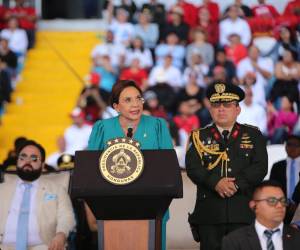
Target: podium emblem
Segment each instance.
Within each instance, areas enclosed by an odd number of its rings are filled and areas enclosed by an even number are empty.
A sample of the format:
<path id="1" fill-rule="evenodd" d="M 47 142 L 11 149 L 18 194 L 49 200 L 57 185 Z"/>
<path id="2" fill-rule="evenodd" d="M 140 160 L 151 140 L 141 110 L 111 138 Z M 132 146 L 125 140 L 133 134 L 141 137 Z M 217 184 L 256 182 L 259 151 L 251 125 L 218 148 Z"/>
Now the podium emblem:
<path id="1" fill-rule="evenodd" d="M 100 172 L 104 179 L 113 184 L 118 185 L 125 185 L 130 183 L 136 180 L 141 174 L 144 168 L 144 159 L 139 147 L 140 147 L 140 143 L 130 138 L 117 138 L 106 143 L 110 146 L 101 154 L 99 160 L 99 166 Z"/>

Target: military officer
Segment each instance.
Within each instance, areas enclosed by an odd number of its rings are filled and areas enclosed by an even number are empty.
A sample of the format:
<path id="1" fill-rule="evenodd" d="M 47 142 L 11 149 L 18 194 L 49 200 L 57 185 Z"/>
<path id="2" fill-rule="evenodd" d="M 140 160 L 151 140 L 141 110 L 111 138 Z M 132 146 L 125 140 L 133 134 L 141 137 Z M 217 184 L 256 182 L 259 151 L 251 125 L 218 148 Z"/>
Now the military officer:
<path id="1" fill-rule="evenodd" d="M 197 186 L 197 197 L 194 211 L 189 217 L 189 221 L 192 227 L 194 238 L 200 238 L 200 250 L 216 250 L 221 249 L 221 242 L 224 235 L 242 226 L 252 223 L 254 219 L 254 214 L 250 209 L 248 204 L 251 199 L 253 190 L 263 179 L 267 172 L 267 155 L 265 139 L 259 130 L 255 127 L 240 124 L 235 121 L 241 110 L 239 103 L 244 97 L 244 91 L 236 85 L 221 83 L 215 83 L 208 87 L 206 95 L 210 102 L 211 106 L 209 110 L 213 120 L 213 124 L 207 126 L 192 132 L 190 142 L 186 156 L 186 168 L 188 176 Z"/>

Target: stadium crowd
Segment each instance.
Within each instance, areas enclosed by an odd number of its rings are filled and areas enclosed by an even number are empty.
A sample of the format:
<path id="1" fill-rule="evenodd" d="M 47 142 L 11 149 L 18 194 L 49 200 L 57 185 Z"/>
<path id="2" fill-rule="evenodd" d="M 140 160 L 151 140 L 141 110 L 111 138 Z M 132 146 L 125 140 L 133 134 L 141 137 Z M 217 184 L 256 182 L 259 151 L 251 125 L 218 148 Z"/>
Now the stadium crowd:
<path id="1" fill-rule="evenodd" d="M 11 101 L 11 94 L 20 78 L 19 75 L 23 68 L 26 56 L 27 50 L 33 48 L 35 41 L 35 37 L 37 16 L 35 8 L 31 6 L 24 0 L 16 0 L 14 7 L 5 7 L 4 5 L 0 5 L 0 123 L 1 121 L 1 117 L 5 111 L 5 105 Z"/>
<path id="2" fill-rule="evenodd" d="M 93 65 L 85 86 L 76 104 L 82 111 L 85 122 L 92 125 L 95 121 L 116 115 L 115 111 L 110 107 L 108 97 L 114 83 L 119 79 L 131 79 L 137 82 L 144 92 L 145 102 L 145 113 L 164 118 L 168 121 L 175 145 L 182 149 L 185 145 L 189 134 L 195 128 L 204 127 L 212 121 L 208 111 L 209 103 L 205 97 L 205 91 L 210 84 L 216 81 L 223 81 L 241 86 L 246 92 L 246 99 L 241 104 L 243 110 L 237 122 L 258 126 L 270 144 L 279 144 L 284 142 L 289 134 L 299 132 L 299 89 L 298 84 L 300 75 L 299 52 L 299 16 L 296 8 L 300 5 L 300 1 L 292 1 L 288 3 L 283 13 L 279 14 L 275 7 L 262 0 L 251 8 L 241 1 L 237 0 L 221 14 L 217 2 L 205 0 L 200 7 L 184 1 L 179 1 L 167 11 L 164 5 L 155 1 L 150 1 L 138 9 L 133 1 L 125 1 L 119 6 L 115 6 L 109 0 L 106 8 L 107 26 L 103 40 L 90 52 Z"/>

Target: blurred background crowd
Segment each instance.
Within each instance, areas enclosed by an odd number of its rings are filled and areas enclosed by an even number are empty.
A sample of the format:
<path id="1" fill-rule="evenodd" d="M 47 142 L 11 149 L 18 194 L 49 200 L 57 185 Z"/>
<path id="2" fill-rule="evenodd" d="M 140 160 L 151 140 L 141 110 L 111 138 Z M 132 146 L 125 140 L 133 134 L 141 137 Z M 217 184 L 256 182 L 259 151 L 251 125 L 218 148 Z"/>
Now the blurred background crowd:
<path id="1" fill-rule="evenodd" d="M 58 156 L 64 153 L 74 154 L 78 150 L 86 148 L 91 126 L 98 120 L 118 115 L 109 105 L 109 95 L 113 85 L 119 79 L 131 79 L 137 82 L 144 92 L 145 103 L 144 112 L 167 120 L 179 156 L 180 164 L 184 167 L 184 158 L 185 146 L 190 132 L 194 129 L 205 126 L 210 123 L 209 104 L 205 96 L 206 87 L 213 82 L 218 81 L 239 85 L 245 90 L 246 98 L 241 104 L 242 110 L 237 122 L 258 126 L 270 144 L 282 144 L 289 134 L 300 133 L 299 106 L 300 52 L 299 48 L 300 36 L 300 0 L 286 1 L 284 9 L 279 11 L 270 1 L 258 0 L 254 5 L 248 6 L 246 1 L 236 0 L 221 9 L 217 1 L 203 0 L 200 4 L 179 0 L 167 5 L 162 1 L 149 0 L 141 5 L 129 0 L 122 1 L 106 1 L 103 7 L 103 17 L 106 22 L 105 31 L 99 35 L 99 44 L 94 47 L 90 53 L 92 64 L 90 72 L 84 80 L 85 84 L 70 115 L 73 122 L 57 140 L 58 151 L 49 157 L 48 163 L 55 166 Z M 1 116 L 5 111 L 5 105 L 10 102 L 10 96 L 20 78 L 27 50 L 34 46 L 37 15 L 35 9 L 22 0 L 15 0 L 15 7 L 0 7 L 0 108 Z"/>

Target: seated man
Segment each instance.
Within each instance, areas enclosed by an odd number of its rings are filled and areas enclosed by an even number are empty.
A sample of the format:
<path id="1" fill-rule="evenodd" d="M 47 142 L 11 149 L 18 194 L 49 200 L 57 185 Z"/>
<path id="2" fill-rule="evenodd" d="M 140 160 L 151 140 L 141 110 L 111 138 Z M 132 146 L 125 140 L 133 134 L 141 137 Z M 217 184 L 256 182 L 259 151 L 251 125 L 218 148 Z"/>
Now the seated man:
<path id="1" fill-rule="evenodd" d="M 249 226 L 244 227 L 232 232 L 223 238 L 222 246 L 222 250 L 241 250 L 258 249 L 277 250 L 275 249 L 291 250 L 298 249 L 300 244 L 300 232 L 294 228 L 283 224 L 283 220 L 286 212 L 287 201 L 279 183 L 270 180 L 263 182 L 256 187 L 253 197 L 249 204 L 250 208 L 254 211 L 256 218 L 255 223 Z"/>
<path id="2" fill-rule="evenodd" d="M 270 176 L 270 180 L 276 181 L 280 183 L 285 194 L 285 195 L 289 201 L 289 205 L 287 211 L 284 222 L 288 224 L 290 223 L 293 217 L 295 210 L 297 206 L 300 201 L 300 186 L 297 188 L 297 183 L 299 183 L 300 163 L 300 136 L 293 134 L 288 137 L 286 142 L 285 149 L 287 153 L 287 159 L 277 162 L 273 165 Z"/>
<path id="3" fill-rule="evenodd" d="M 0 195 L 1 199 L 0 214 L 0 249 L 5 250 L 11 250 L 15 249 L 22 250 L 63 250 L 65 247 L 66 240 L 70 232 L 75 226 L 75 220 L 71 202 L 66 190 L 45 178 L 40 178 L 45 160 L 45 149 L 34 141 L 27 141 L 18 149 L 17 156 L 17 176 L 6 174 L 4 182 L 0 184 Z"/>

